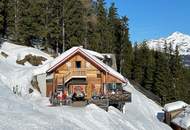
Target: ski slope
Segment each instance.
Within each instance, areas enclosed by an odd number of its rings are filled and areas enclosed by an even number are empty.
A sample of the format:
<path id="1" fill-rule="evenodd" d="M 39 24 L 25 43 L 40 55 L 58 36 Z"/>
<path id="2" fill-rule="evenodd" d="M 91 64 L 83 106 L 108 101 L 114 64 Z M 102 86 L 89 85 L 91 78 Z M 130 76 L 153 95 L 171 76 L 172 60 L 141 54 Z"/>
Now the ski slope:
<path id="1" fill-rule="evenodd" d="M 8 43 L 8 46 L 3 45 L 4 47 L 0 51 L 4 51 L 10 55 L 6 58 L 0 58 L 0 124 L 0 129 L 15 130 L 37 129 L 44 130 L 60 129 L 71 130 L 75 129 L 82 130 L 95 130 L 99 129 L 108 130 L 171 130 L 170 127 L 162 123 L 158 120 L 156 116 L 158 112 L 162 112 L 162 107 L 161 107 L 136 90 L 134 87 L 129 84 L 124 88 L 132 93 L 132 103 L 127 103 L 125 106 L 124 114 L 119 111 L 113 107 L 109 107 L 108 113 L 105 111 L 92 104 L 85 107 L 78 108 L 74 107 L 65 106 L 59 107 L 48 107 L 49 103 L 47 98 L 39 96 L 41 95 L 35 90 L 32 94 L 28 94 L 28 89 L 32 87 L 30 83 L 34 72 L 40 68 L 26 65 L 24 66 L 16 64 L 16 60 L 15 53 L 24 56 L 33 53 L 37 55 L 43 56 L 48 58 L 48 60 L 53 60 L 48 55 L 38 50 L 33 48 L 29 48 Z M 14 85 L 18 85 L 22 96 L 14 95 L 12 91 Z"/>

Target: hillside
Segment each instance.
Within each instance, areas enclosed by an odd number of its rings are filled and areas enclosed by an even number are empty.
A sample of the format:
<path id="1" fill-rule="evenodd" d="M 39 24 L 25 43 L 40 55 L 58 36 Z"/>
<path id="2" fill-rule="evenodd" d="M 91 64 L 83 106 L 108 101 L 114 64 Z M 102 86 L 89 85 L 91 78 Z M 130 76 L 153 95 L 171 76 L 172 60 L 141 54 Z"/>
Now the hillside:
<path id="1" fill-rule="evenodd" d="M 36 49 L 17 45 L 5 42 L 0 50 L 7 54 L 7 57 L 1 56 L 0 59 L 0 104 L 1 102 L 0 111 L 0 129 L 15 129 L 15 125 L 17 129 L 62 129 L 102 129 L 113 130 L 117 129 L 138 130 L 172 130 L 168 126 L 160 122 L 157 118 L 157 113 L 163 112 L 161 107 L 136 90 L 134 87 L 129 84 L 124 88 L 132 93 L 132 103 L 128 103 L 125 105 L 124 114 L 112 107 L 109 107 L 109 111 L 107 112 L 101 109 L 94 105 L 89 105 L 83 108 L 78 108 L 66 106 L 60 107 L 48 107 L 49 103 L 48 98 L 41 97 L 39 93 L 34 90 L 34 92 L 28 95 L 28 89 L 32 87 L 30 83 L 34 72 L 45 65 L 53 59 L 46 54 Z M 22 58 L 31 53 L 34 55 L 41 56 L 47 58 L 43 65 L 37 66 L 33 66 L 30 64 L 21 65 L 16 63 L 17 57 L 19 54 Z M 22 96 L 14 95 L 12 91 L 13 87 L 18 85 L 20 91 Z"/>

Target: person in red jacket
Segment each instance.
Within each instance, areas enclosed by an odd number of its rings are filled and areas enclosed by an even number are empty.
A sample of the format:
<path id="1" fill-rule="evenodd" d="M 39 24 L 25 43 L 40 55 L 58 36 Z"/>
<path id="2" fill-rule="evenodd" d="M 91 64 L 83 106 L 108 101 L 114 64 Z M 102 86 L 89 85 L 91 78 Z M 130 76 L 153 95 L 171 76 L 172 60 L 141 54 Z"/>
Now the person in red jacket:
<path id="1" fill-rule="evenodd" d="M 58 95 L 58 99 L 60 102 L 61 107 L 62 106 L 64 101 L 65 101 L 67 96 L 65 91 L 61 91 Z"/>

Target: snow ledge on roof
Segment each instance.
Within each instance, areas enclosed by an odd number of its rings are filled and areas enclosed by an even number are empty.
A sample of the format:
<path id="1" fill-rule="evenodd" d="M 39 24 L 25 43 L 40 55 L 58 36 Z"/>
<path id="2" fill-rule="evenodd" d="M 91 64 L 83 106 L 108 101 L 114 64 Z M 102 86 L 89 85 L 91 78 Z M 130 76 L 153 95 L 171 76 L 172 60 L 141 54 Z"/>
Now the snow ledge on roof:
<path id="1" fill-rule="evenodd" d="M 188 106 L 188 104 L 182 101 L 175 101 L 177 102 L 173 102 L 171 103 L 165 104 L 164 109 L 165 111 L 169 112 L 177 110 Z"/>
<path id="2" fill-rule="evenodd" d="M 186 129 L 190 127 L 190 106 L 189 106 L 185 108 L 185 110 L 175 117 L 172 121 L 173 123 L 177 124 L 177 125 L 182 127 L 182 128 Z"/>

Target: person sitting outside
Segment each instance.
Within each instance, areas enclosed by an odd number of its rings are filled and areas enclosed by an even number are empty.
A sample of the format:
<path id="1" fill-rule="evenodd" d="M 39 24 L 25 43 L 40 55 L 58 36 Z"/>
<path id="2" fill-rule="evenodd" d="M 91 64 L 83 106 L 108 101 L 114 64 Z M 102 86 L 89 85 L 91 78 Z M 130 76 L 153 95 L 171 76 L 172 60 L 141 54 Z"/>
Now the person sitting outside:
<path id="1" fill-rule="evenodd" d="M 76 101 L 76 99 L 77 95 L 75 91 L 72 96 L 72 101 Z"/>

